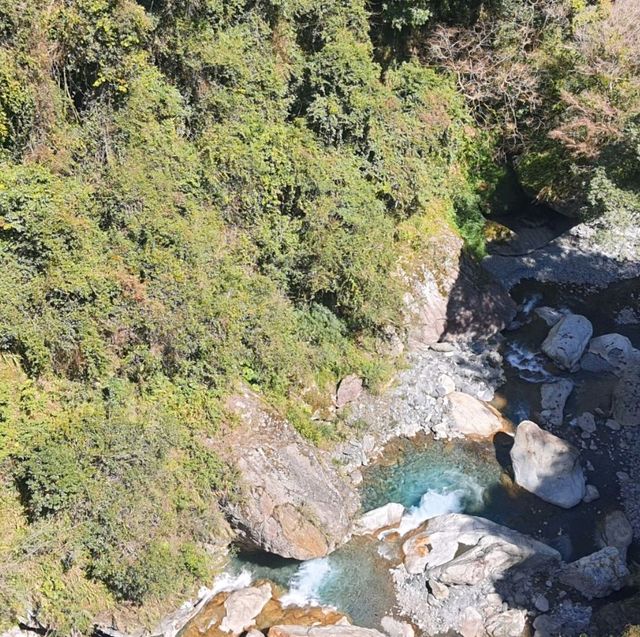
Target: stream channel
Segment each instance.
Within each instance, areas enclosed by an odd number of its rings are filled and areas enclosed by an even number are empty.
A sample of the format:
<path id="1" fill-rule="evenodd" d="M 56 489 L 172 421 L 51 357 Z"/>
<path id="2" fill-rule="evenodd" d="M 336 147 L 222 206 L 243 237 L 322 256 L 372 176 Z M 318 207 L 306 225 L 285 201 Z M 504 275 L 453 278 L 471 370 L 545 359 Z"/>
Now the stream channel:
<path id="1" fill-rule="evenodd" d="M 597 550 L 598 521 L 610 510 L 621 507 L 620 485 L 615 473 L 629 464 L 629 454 L 623 433 L 600 425 L 589 442 L 580 437 L 580 430 L 569 424 L 572 418 L 584 412 L 608 413 L 614 376 L 581 371 L 570 375 L 576 386 L 566 406 L 564 424 L 553 432 L 580 447 L 588 481 L 597 487 L 601 498 L 565 511 L 515 486 L 509 474 L 509 450 L 512 438 L 498 435 L 492 442 L 438 441 L 424 434 L 412 439 L 398 439 L 389 444 L 380 460 L 366 468 L 360 488 L 364 512 L 391 502 L 399 502 L 412 512 L 415 523 L 446 512 L 462 512 L 478 515 L 535 537 L 558 549 L 567 562 Z M 511 291 L 520 308 L 515 327 L 505 332 L 501 348 L 506 383 L 497 390 L 493 404 L 516 425 L 525 418 L 536 420 L 540 407 L 540 384 L 568 375 L 554 366 L 539 350 L 549 328 L 535 312 L 535 307 L 545 305 L 559 310 L 585 314 L 593 323 L 595 336 L 616 331 L 628 337 L 636 348 L 640 348 L 640 324 L 617 324 L 614 319 L 624 307 L 640 305 L 640 280 L 634 279 L 599 290 L 526 280 Z M 228 575 L 269 579 L 287 589 L 285 600 L 300 605 L 312 603 L 331 605 L 350 616 L 355 624 L 379 629 L 381 617 L 390 612 L 394 602 L 393 580 L 388 571 L 397 561 L 400 542 L 382 542 L 370 537 L 356 537 L 327 557 L 302 563 L 270 555 L 240 554 L 231 559 Z M 638 558 L 637 547 L 631 546 L 630 559 Z"/>

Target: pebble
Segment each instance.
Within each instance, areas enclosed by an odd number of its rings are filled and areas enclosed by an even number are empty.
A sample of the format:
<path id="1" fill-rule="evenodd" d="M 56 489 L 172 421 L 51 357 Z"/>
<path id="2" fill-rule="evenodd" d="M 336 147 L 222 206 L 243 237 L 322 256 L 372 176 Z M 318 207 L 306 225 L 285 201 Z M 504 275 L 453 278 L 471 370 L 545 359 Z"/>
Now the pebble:
<path id="1" fill-rule="evenodd" d="M 543 613 L 549 611 L 550 606 L 549 602 L 547 598 L 541 595 L 540 595 L 535 598 L 534 603 L 536 609 Z"/>

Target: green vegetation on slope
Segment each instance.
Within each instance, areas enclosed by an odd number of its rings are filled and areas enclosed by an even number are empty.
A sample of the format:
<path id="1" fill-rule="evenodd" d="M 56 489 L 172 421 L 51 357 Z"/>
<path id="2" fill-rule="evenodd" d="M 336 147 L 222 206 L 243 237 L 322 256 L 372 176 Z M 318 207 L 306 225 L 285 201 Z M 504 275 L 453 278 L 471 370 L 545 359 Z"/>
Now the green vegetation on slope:
<path id="1" fill-rule="evenodd" d="M 134 604 L 151 614 L 206 580 L 216 568 L 216 546 L 227 540 L 218 500 L 235 496 L 233 474 L 219 460 L 212 442 L 225 415 L 222 401 L 240 379 L 253 385 L 293 415 L 301 431 L 316 442 L 335 433 L 310 421 L 314 401 L 324 401 L 339 377 L 354 371 L 374 384 L 383 372 L 375 347 L 383 328 L 398 322 L 402 284 L 397 274 L 401 257 L 409 262 L 423 240 L 416 233 L 456 223 L 477 250 L 482 219 L 475 175 L 490 149 L 449 79 L 410 60 L 383 69 L 375 62 L 364 1 L 133 0 L 0 0 L 0 415 L 0 625 L 13 623 L 30 609 L 36 620 L 61 632 L 88 631 L 95 616 Z"/>

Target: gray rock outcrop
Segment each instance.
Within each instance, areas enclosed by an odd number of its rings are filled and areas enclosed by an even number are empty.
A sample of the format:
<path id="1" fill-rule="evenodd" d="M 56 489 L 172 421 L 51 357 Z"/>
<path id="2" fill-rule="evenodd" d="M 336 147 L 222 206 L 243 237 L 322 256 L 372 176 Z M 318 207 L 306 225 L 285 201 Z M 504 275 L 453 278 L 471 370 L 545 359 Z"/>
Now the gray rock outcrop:
<path id="1" fill-rule="evenodd" d="M 586 317 L 576 314 L 568 314 L 552 327 L 542 345 L 542 351 L 559 367 L 573 372 L 579 368 L 579 362 L 593 334 L 593 328 L 591 323 Z"/>
<path id="2" fill-rule="evenodd" d="M 520 486 L 544 500 L 564 508 L 570 508 L 578 504 L 586 495 L 585 477 L 579 461 L 579 451 L 566 441 L 543 430 L 533 421 L 523 421 L 516 429 L 515 441 L 510 453 L 516 482 Z"/>
<path id="3" fill-rule="evenodd" d="M 633 529 L 629 521 L 623 511 L 619 510 L 609 512 L 605 517 L 602 526 L 601 541 L 604 546 L 609 546 L 617 548 L 623 559 L 626 559 L 627 550 L 633 540 Z"/>
<path id="4" fill-rule="evenodd" d="M 622 588 L 626 584 L 630 574 L 625 562 L 616 547 L 606 547 L 592 554 L 588 555 L 565 566 L 559 576 L 559 581 L 568 586 L 572 587 L 588 599 L 605 597 Z"/>
<path id="5" fill-rule="evenodd" d="M 325 458 L 322 452 L 305 441 L 288 422 L 267 406 L 255 393 L 247 389 L 229 398 L 227 405 L 229 411 L 237 415 L 240 423 L 226 434 L 220 451 L 226 461 L 235 469 L 242 493 L 237 501 L 227 504 L 227 511 L 244 544 L 287 557 L 305 560 L 325 555 L 341 544 L 349 532 L 352 520 L 359 507 L 359 498 L 351 487 Z"/>

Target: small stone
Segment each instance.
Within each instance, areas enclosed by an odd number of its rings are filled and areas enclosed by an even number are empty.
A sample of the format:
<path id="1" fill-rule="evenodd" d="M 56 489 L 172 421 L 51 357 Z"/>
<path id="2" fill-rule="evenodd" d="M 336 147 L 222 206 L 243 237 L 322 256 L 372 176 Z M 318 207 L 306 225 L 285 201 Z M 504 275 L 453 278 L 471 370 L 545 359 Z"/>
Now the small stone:
<path id="1" fill-rule="evenodd" d="M 590 434 L 596 432 L 596 424 L 594 416 L 589 412 L 585 412 L 580 416 L 572 421 L 572 425 L 576 426 L 586 433 Z"/>
<path id="2" fill-rule="evenodd" d="M 456 386 L 455 382 L 449 375 L 445 374 L 441 374 L 438 379 L 438 384 L 436 388 L 438 395 L 444 396 L 450 394 L 456 390 Z"/>
<path id="3" fill-rule="evenodd" d="M 428 583 L 429 588 L 435 599 L 441 601 L 445 599 L 449 596 L 449 590 L 446 585 L 441 583 L 436 580 L 431 579 Z"/>
<path id="4" fill-rule="evenodd" d="M 464 637 L 480 637 L 485 633 L 482 617 L 478 611 L 471 607 L 467 607 L 462 613 L 460 626 L 458 632 Z"/>
<path id="5" fill-rule="evenodd" d="M 611 419 L 608 419 L 605 424 L 610 429 L 614 431 L 618 431 L 621 429 L 621 425 L 615 420 Z"/>
<path id="6" fill-rule="evenodd" d="M 548 599 L 542 595 L 538 595 L 534 600 L 534 604 L 537 610 L 544 613 L 548 611 L 550 607 Z"/>
<path id="7" fill-rule="evenodd" d="M 594 485 L 588 484 L 586 486 L 586 493 L 583 499 L 583 502 L 588 503 L 592 502 L 599 498 L 600 494 L 597 488 Z"/>

